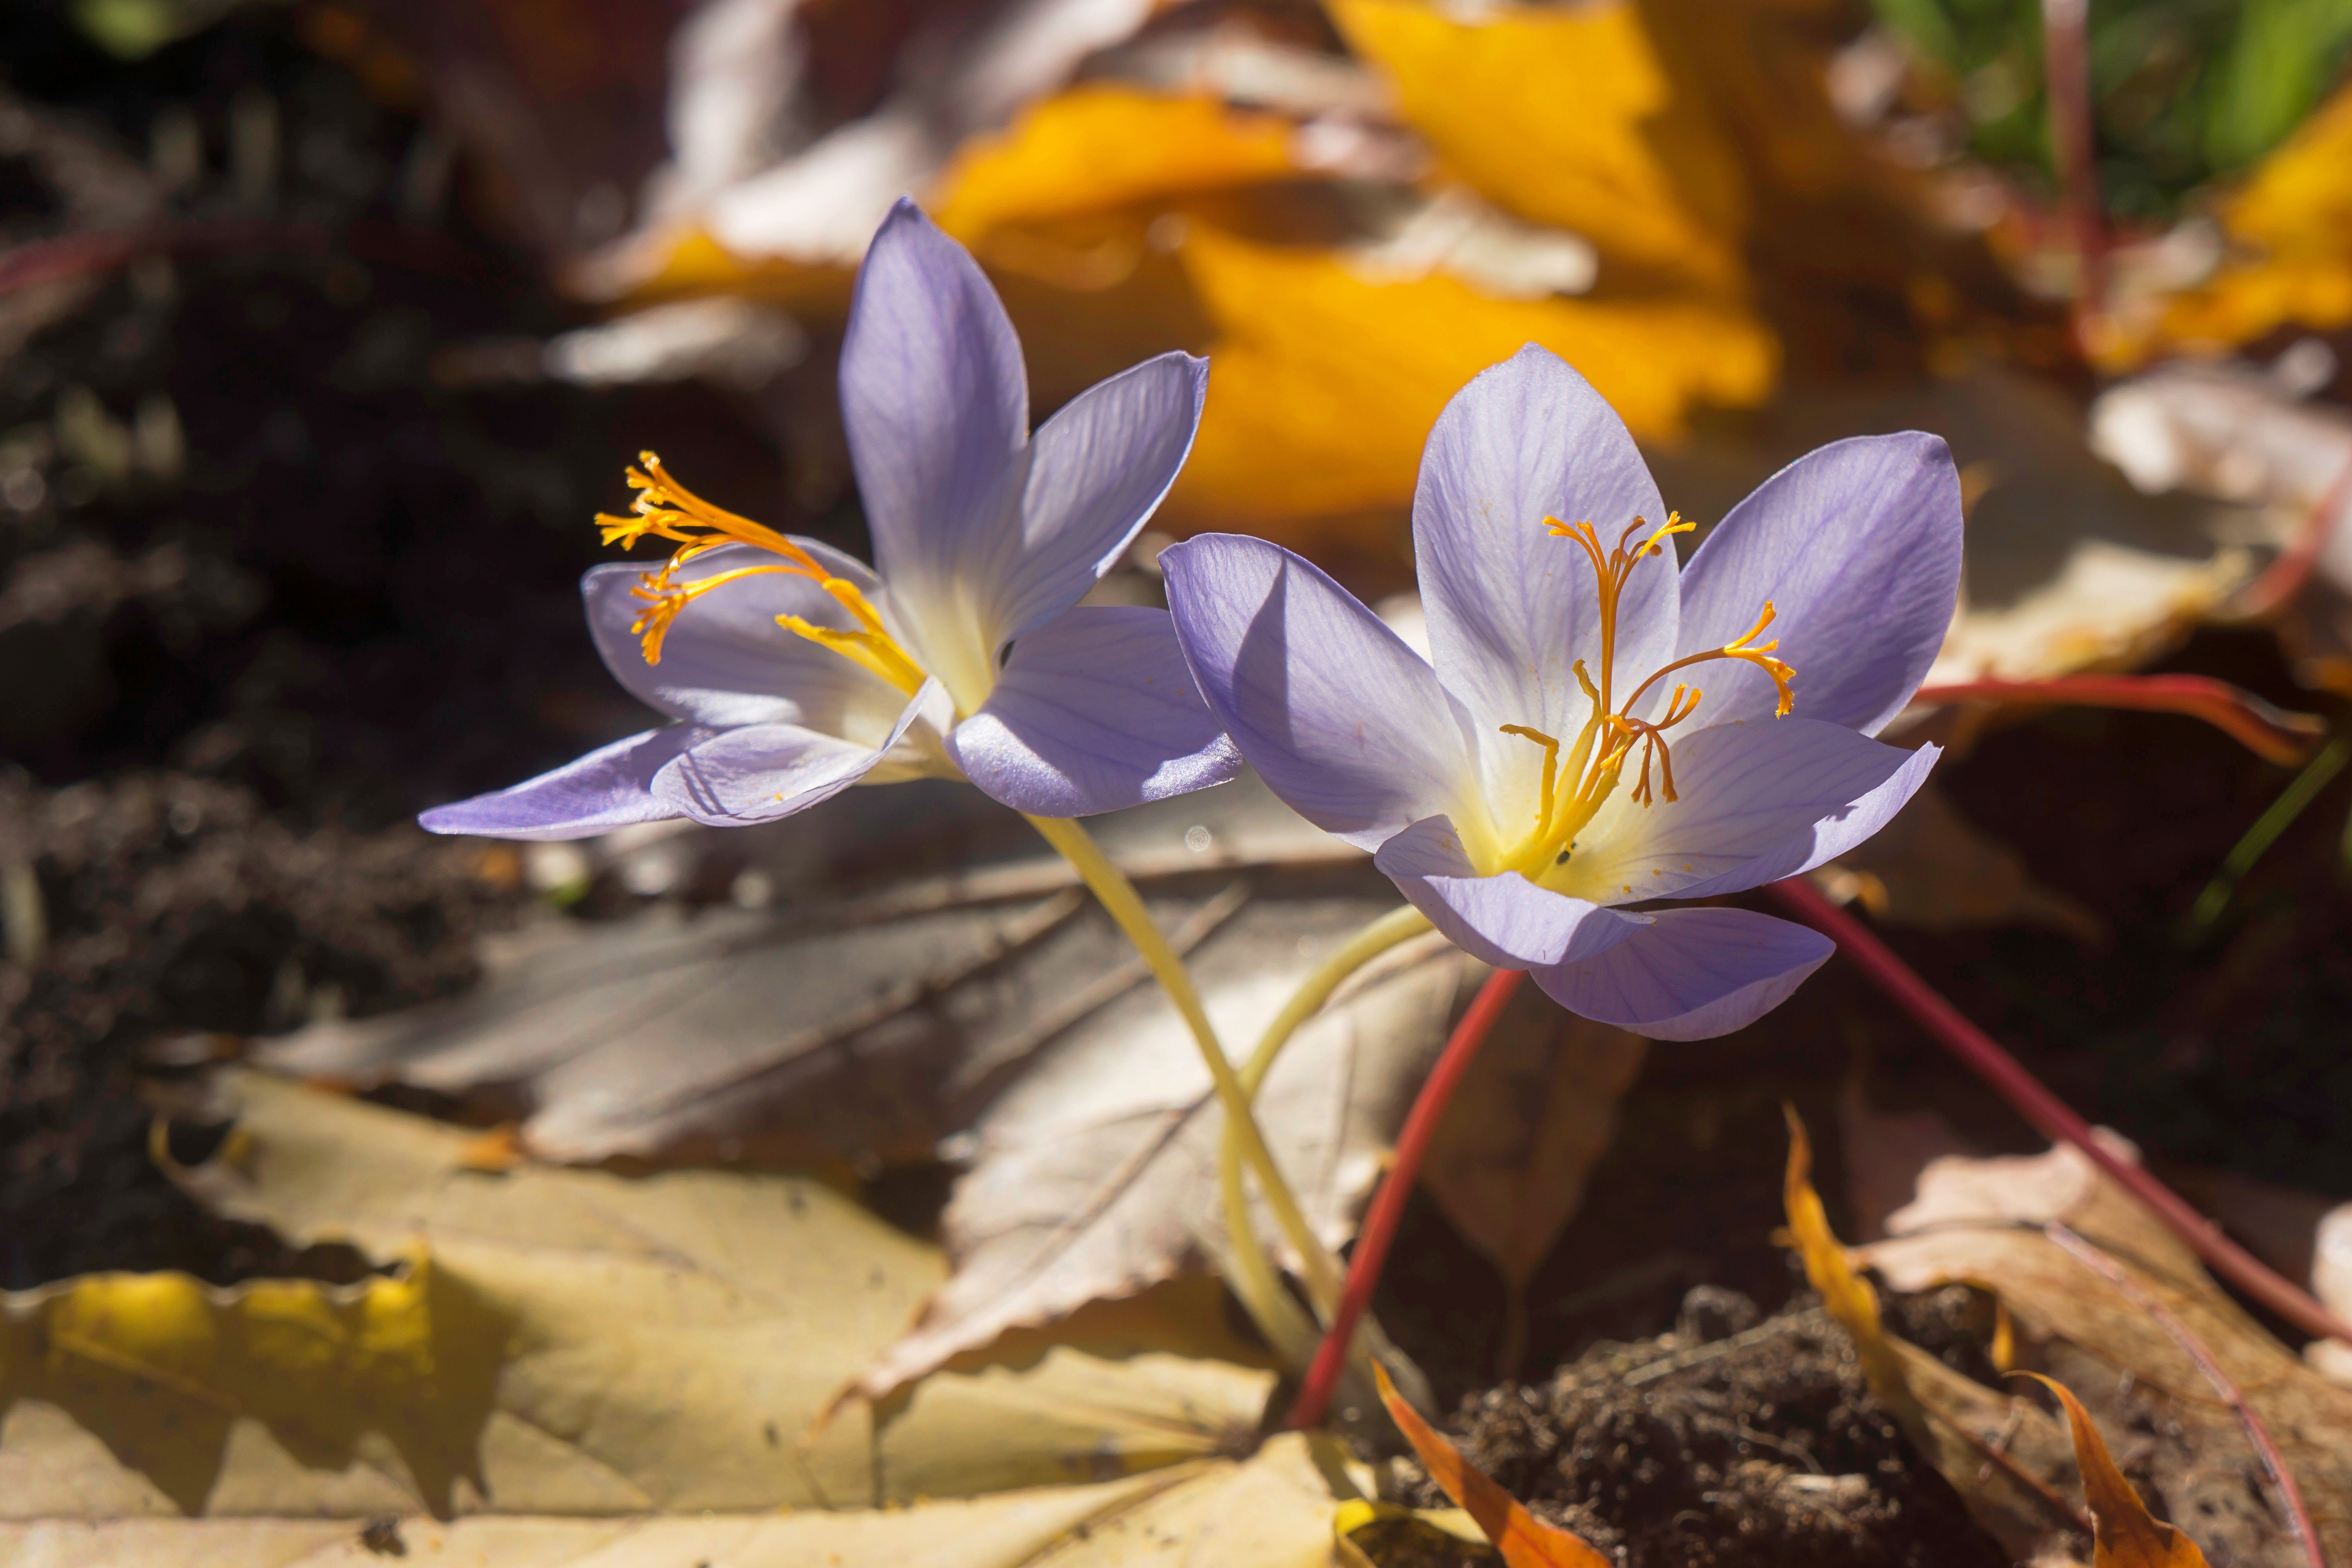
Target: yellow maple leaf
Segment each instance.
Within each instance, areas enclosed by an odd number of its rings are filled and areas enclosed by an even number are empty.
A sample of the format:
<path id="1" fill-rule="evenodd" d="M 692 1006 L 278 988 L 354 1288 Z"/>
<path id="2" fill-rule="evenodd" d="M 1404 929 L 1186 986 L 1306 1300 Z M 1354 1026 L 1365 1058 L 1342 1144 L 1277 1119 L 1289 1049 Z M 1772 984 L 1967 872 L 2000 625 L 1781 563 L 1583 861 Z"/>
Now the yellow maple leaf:
<path id="1" fill-rule="evenodd" d="M 1402 116 L 1431 142 L 1448 171 L 1501 206 L 1532 221 L 1570 230 L 1591 239 L 1604 259 L 1637 272 L 1726 290 L 1744 286 L 1738 247 L 1749 215 L 1749 196 L 1737 159 L 1706 107 L 1679 100 L 1640 11 L 1626 0 L 1572 7 L 1511 5 L 1458 22 L 1419 0 L 1327 0 L 1328 9 L 1352 47 L 1391 79 Z"/>
<path id="2" fill-rule="evenodd" d="M 2239 254 L 2207 283 L 2171 300 L 2164 314 L 2160 337 L 2175 343 L 2227 346 L 2245 342 L 2290 322 L 2326 331 L 2352 323 L 2352 86 L 2347 86 L 2259 165 L 2221 215 L 2225 232 Z"/>
<path id="3" fill-rule="evenodd" d="M 1349 515 L 1409 504 L 1423 445 L 1444 403 L 1478 372 L 1534 341 L 1564 356 L 1592 382 L 1639 437 L 1677 436 L 1693 402 L 1751 405 L 1769 393 L 1778 363 L 1775 342 L 1758 320 L 1736 305 L 1696 299 L 1498 300 L 1444 274 L 1397 282 L 1362 276 L 1333 252 L 1258 243 L 1195 224 L 1177 255 L 1217 331 L 1208 348 L 1213 372 L 1200 437 L 1164 513 L 1175 528 L 1243 528 L 1302 543 L 1344 531 Z"/>

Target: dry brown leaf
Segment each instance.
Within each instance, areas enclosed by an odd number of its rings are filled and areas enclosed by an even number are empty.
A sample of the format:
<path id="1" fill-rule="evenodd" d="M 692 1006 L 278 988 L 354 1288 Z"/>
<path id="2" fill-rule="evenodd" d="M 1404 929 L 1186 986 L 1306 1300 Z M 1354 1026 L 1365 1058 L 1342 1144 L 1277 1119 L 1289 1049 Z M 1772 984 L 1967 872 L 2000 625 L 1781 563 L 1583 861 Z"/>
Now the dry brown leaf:
<path id="1" fill-rule="evenodd" d="M 1891 1333 L 1884 1324 L 1875 1290 L 1861 1276 L 1829 1226 L 1823 1204 L 1811 1183 L 1811 1149 L 1805 1131 L 1791 1108 L 1788 1113 L 1790 1144 L 1784 1184 L 1784 1207 L 1808 1281 L 1822 1299 L 1823 1307 L 1852 1339 L 1874 1397 L 1898 1421 L 1914 1445 L 1954 1486 L 1972 1516 L 2021 1560 L 2054 1544 L 2053 1525 L 2063 1531 L 2067 1510 L 2050 1488 L 2054 1432 L 2046 1419 L 2023 1404 L 1983 1387 Z"/>
<path id="2" fill-rule="evenodd" d="M 2095 1568 L 2206 1568 L 2205 1557 L 2187 1534 L 2154 1518 L 2116 1466 L 2102 1436 L 2080 1402 L 2062 1383 L 2028 1373 L 2052 1392 L 2066 1412 L 2085 1494 L 2096 1526 Z"/>
<path id="3" fill-rule="evenodd" d="M 1219 1246 L 1216 1162 L 1223 1124 L 1181 1024 L 1154 994 L 1117 1004 L 1013 1084 L 974 1128 L 975 1158 L 941 1218 L 941 1234 L 955 1271 L 915 1327 L 860 1382 L 877 1398 L 1011 1328 L 1049 1321 L 1097 1299 L 1118 1297 L 1204 1265 Z M 1412 946 L 1369 968 L 1290 1043 L 1257 1097 L 1259 1121 L 1306 1213 L 1329 1246 L 1342 1243 L 1444 1032 L 1466 963 L 1450 949 Z M 1292 907 L 1203 954 L 1194 972 L 1211 1016 L 1228 1044 L 1255 1039 L 1310 967 L 1298 944 L 1310 937 L 1327 952 L 1381 910 L 1379 904 Z"/>
<path id="4" fill-rule="evenodd" d="M 899 881 L 854 900 L 821 897 L 824 870 L 788 863 L 821 837 L 794 823 L 782 837 L 757 829 L 703 830 L 663 843 L 690 864 L 698 852 L 771 857 L 785 902 L 774 910 L 658 911 L 633 921 L 542 927 L 490 952 L 486 982 L 461 998 L 378 1017 L 323 1025 L 258 1047 L 257 1058 L 276 1070 L 343 1083 L 404 1082 L 449 1093 L 491 1089 L 523 1104 L 525 1150 L 545 1159 L 584 1161 L 691 1149 L 805 1168 L 929 1161 L 941 1138 L 967 1128 L 1012 1079 L 1066 1032 L 1149 977 L 1131 951 L 1084 898 L 1066 863 L 1045 854 Z M 1364 858 L 1303 823 L 1254 780 L 1120 816 L 1103 826 L 1106 848 L 1136 876 L 1260 868 L 1238 892 L 1158 904 L 1165 924 L 1215 932 L 1252 885 L 1277 905 L 1284 865 L 1360 864 Z M 928 805 L 919 793 L 874 791 L 834 832 L 848 842 L 879 842 Z"/>
<path id="5" fill-rule="evenodd" d="M 1573 1533 L 1539 1521 L 1497 1483 L 1473 1466 L 1454 1445 L 1431 1425 L 1398 1394 L 1384 1370 L 1375 1367 L 1379 1393 L 1391 1416 L 1408 1439 L 1432 1479 L 1469 1513 L 1510 1568 L 1608 1568 L 1609 1560 Z"/>
<path id="6" fill-rule="evenodd" d="M 1449 1103 L 1425 1159 L 1421 1183 L 1459 1234 L 1495 1264 L 1507 1284 L 1509 1318 L 1496 1368 L 1504 1375 L 1515 1375 L 1526 1346 L 1526 1288 L 1560 1231 L 1580 1205 L 1588 1175 L 1615 1138 L 1618 1102 L 1640 1071 L 1647 1041 L 1522 997 L 1486 1043 Z"/>
<path id="7" fill-rule="evenodd" d="M 2018 1328 L 2021 1355 L 2049 1369 L 2110 1418 L 2148 1434 L 2134 1467 L 2168 1519 L 2187 1522 L 2205 1545 L 2240 1563 L 2305 1563 L 2305 1554 L 2267 1497 L 2257 1457 L 2227 1404 L 2217 1395 L 2173 1331 L 2043 1233 L 2043 1226 L 2062 1224 L 2119 1263 L 2139 1291 L 2163 1305 L 2245 1397 L 2308 1498 L 2342 1497 L 2352 1485 L 2352 1392 L 2330 1384 L 2269 1335 L 2210 1282 L 2189 1250 L 2154 1215 L 2108 1183 L 2074 1149 L 2062 1146 L 2042 1156 L 1974 1159 L 1943 1155 L 1924 1166 L 1914 1203 L 1889 1218 L 1890 1237 L 1860 1253 L 1895 1289 L 1915 1290 L 1962 1280 L 1997 1292 Z M 2321 1513 L 2320 1545 L 2331 1558 L 2352 1550 L 2352 1518 Z"/>

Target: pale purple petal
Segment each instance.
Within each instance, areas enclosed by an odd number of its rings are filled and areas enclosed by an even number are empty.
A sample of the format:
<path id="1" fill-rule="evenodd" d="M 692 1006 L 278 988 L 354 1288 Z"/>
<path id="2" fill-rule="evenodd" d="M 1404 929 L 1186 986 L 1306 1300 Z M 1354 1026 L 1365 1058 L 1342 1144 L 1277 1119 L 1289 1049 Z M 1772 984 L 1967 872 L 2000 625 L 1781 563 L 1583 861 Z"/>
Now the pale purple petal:
<path id="1" fill-rule="evenodd" d="M 1046 421 L 1016 467 L 1018 493 L 1009 493 L 998 518 L 968 536 L 961 558 L 963 584 L 984 606 L 982 620 L 990 637 L 1016 637 L 1071 606 L 1119 558 L 1171 487 L 1190 451 L 1200 416 L 1208 368 L 1206 360 L 1171 352 L 1089 387 Z"/>
<path id="2" fill-rule="evenodd" d="M 840 387 L 845 427 L 880 574 L 903 594 L 949 582 L 963 537 L 995 504 L 1001 479 L 1029 434 L 1025 375 L 1018 341 L 994 290 L 970 254 L 934 226 L 910 200 L 901 199 L 880 227 L 858 275 L 841 355 Z"/>
<path id="3" fill-rule="evenodd" d="M 949 752 L 968 779 L 998 801 L 1031 816 L 1063 817 L 1087 816 L 1226 783 L 1239 771 L 1242 759 L 1194 688 L 1168 614 L 1154 607 L 1086 607 L 1074 609 L 1017 639 L 987 703 L 949 736 Z"/>
<path id="4" fill-rule="evenodd" d="M 1650 915 L 1623 913 L 1540 889 L 1516 871 L 1488 876 L 1478 875 L 1448 818 L 1434 816 L 1417 822 L 1388 840 L 1375 856 L 1375 864 L 1445 937 L 1474 957 L 1500 968 L 1527 968 L 1554 965 L 1592 957 L 1630 938 L 1648 922 Z"/>
<path id="5" fill-rule="evenodd" d="M 1717 896 L 1797 874 L 1853 847 L 1882 828 L 1924 781 L 1940 752 L 1931 745 L 1910 752 L 1867 739 L 1840 725 L 1812 720 L 1765 718 L 1712 727 L 1675 740 L 1671 752 L 1678 800 L 1632 801 L 1640 753 L 1610 802 L 1580 835 L 1563 888 L 1601 902 Z"/>
<path id="6" fill-rule="evenodd" d="M 653 778 L 652 794 L 668 808 L 662 815 L 687 816 L 709 826 L 732 826 L 772 820 L 809 808 L 866 778 L 922 715 L 936 684 L 929 683 L 906 704 L 888 737 L 878 744 L 862 743 L 792 724 L 747 725 L 722 731 L 674 758 Z"/>
<path id="7" fill-rule="evenodd" d="M 1958 479 L 1944 440 L 1912 432 L 1841 440 L 1801 458 L 1768 480 L 1724 518 L 1693 556 L 1683 579 L 1680 654 L 1724 647 L 1749 632 L 1768 599 L 1778 616 L 1759 641 L 1779 640 L 1777 656 L 1795 668 L 1793 713 L 1874 734 L 1906 705 L 1929 668 L 1945 637 L 1958 589 L 1963 527 Z M 1778 698 L 1767 674 L 1745 663 L 1713 661 L 1693 669 L 1687 678 L 1706 689 L 1707 715 L 1715 721 L 1771 713 Z"/>
<path id="8" fill-rule="evenodd" d="M 1423 460 L 1412 517 L 1419 583 L 1435 667 L 1478 724 L 1491 795 L 1504 815 L 1534 816 L 1542 755 L 1537 746 L 1496 731 L 1502 723 L 1526 725 L 1571 743 L 1589 710 L 1570 667 L 1580 658 L 1597 682 L 1602 675 L 1594 570 L 1581 547 L 1546 531 L 1547 516 L 1567 523 L 1591 521 L 1612 547 L 1637 515 L 1654 527 L 1668 516 L 1644 462 L 1618 416 L 1581 376 L 1550 352 L 1531 344 L 1507 362 L 1483 372 L 1450 402 L 1433 430 Z M 1612 697 L 1621 705 L 1635 682 L 1672 657 L 1676 624 L 1676 558 L 1671 545 L 1633 570 L 1621 608 Z"/>
<path id="9" fill-rule="evenodd" d="M 529 840 L 569 839 L 599 835 L 627 825 L 677 816 L 682 814 L 654 795 L 650 786 L 658 772 L 693 744 L 709 740 L 717 732 L 708 727 L 681 724 L 654 730 L 609 744 L 548 773 L 509 788 L 427 810 L 418 822 L 431 832 Z"/>
<path id="10" fill-rule="evenodd" d="M 1595 958 L 1532 972 L 1538 984 L 1559 1005 L 1583 1016 L 1657 1039 L 1693 1040 L 1730 1033 L 1780 1005 L 1835 951 L 1830 940 L 1807 928 L 1740 909 L 1704 907 L 1659 910 L 1649 925 Z"/>
<path id="11" fill-rule="evenodd" d="M 1479 810 L 1467 721 L 1423 660 L 1365 607 L 1313 564 L 1267 542 L 1234 535 L 1204 535 L 1171 547 L 1160 555 L 1179 641 L 1202 696 L 1246 759 L 1279 797 L 1314 824 L 1368 851 L 1422 816 Z"/>
<path id="12" fill-rule="evenodd" d="M 591 568 L 581 585 L 592 634 L 609 669 L 633 695 L 662 713 L 710 725 L 786 723 L 837 732 L 890 723 L 906 702 L 903 693 L 844 657 L 781 627 L 776 617 L 789 614 L 834 629 L 851 629 L 854 622 L 841 605 L 806 576 L 768 572 L 713 588 L 688 605 L 668 629 L 659 665 L 646 664 L 639 637 L 630 628 L 644 603 L 633 596 L 647 567 L 618 562 Z M 751 546 L 727 544 L 695 558 L 679 570 L 675 580 L 688 584 L 743 567 L 782 563 L 777 556 Z M 813 540 L 799 540 L 829 570 L 870 592 L 874 577 L 862 564 Z"/>

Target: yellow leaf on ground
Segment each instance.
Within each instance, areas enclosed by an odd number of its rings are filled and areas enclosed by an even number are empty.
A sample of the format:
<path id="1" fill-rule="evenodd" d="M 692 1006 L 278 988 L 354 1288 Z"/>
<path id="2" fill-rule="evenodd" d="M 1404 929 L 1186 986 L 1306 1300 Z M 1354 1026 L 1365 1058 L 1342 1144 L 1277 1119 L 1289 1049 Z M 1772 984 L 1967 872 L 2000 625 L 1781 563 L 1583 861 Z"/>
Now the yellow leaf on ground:
<path id="1" fill-rule="evenodd" d="M 1400 1396 L 1385 1371 L 1375 1363 L 1375 1373 L 1383 1405 L 1413 1447 L 1428 1475 L 1469 1513 L 1511 1568 L 1606 1568 L 1610 1561 L 1575 1534 L 1536 1519 L 1518 1500 L 1470 1463 L 1453 1444 Z"/>
<path id="2" fill-rule="evenodd" d="M 1322 520 L 1410 504 L 1423 446 L 1444 404 L 1475 374 L 1533 341 L 1564 356 L 1608 399 L 1638 437 L 1661 439 L 1680 434 L 1692 404 L 1750 405 L 1769 394 L 1778 360 L 1770 334 L 1744 309 L 1690 299 L 1502 300 L 1444 276 L 1402 281 L 1368 281 L 1334 253 L 1255 243 L 1195 223 L 1177 255 L 1216 326 L 1206 407 L 1198 440 L 1163 513 L 1177 528 L 1244 528 L 1293 542 L 1313 542 Z"/>
<path id="3" fill-rule="evenodd" d="M 1244 1461 L 1210 1460 L 1108 1482 L 1016 1491 L 970 1500 L 929 1500 L 888 1510 L 732 1512 L 616 1518 L 479 1517 L 446 1521 L 413 1518 L 53 1521 L 0 1526 L 0 1560 L 88 1568 L 362 1568 L 398 1560 L 486 1568 L 1324 1568 L 1330 1559 L 1333 1511 L 1354 1494 L 1342 1479 L 1347 1455 L 1330 1438 L 1283 1435 Z"/>
<path id="4" fill-rule="evenodd" d="M 1822 1297 L 1824 1309 L 1851 1336 L 1874 1394 L 1916 1435 L 1925 1417 L 1909 1385 L 1905 1365 L 1883 1323 L 1875 1292 L 1853 1266 L 1830 1226 L 1822 1201 L 1810 1181 L 1811 1153 L 1806 1131 L 1792 1108 L 1786 1110 L 1790 1143 L 1784 1181 L 1784 1204 L 1790 1226 L 1810 1284 Z"/>
<path id="5" fill-rule="evenodd" d="M 529 1165 L 499 1174 L 467 1169 L 469 1132 L 247 1072 L 234 1079 L 245 1109 L 221 1160 L 181 1173 L 184 1184 L 223 1213 L 268 1225 L 297 1243 L 343 1240 L 376 1259 L 425 1253 L 405 1276 L 341 1289 L 286 1280 L 215 1290 L 178 1276 L 100 1276 L 0 1299 L 0 1519 L 474 1512 L 593 1515 L 852 1506 L 1109 1478 L 1242 1451 L 1255 1429 L 1273 1375 L 1257 1369 L 1131 1344 L 1026 1347 L 1017 1366 L 969 1363 L 877 1411 L 855 1400 L 812 1433 L 816 1416 L 899 1335 L 945 1271 L 937 1249 L 901 1235 L 817 1182 L 782 1176 L 692 1170 L 640 1178 Z"/>
<path id="6" fill-rule="evenodd" d="M 1293 124 L 1279 115 L 1229 109 L 1221 100 L 1197 95 L 1170 95 L 1107 83 L 1081 85 L 1031 105 L 1003 132 L 974 138 L 961 148 L 932 195 L 930 209 L 942 227 L 972 245 L 1001 226 L 1056 218 L 1154 198 L 1167 198 L 1286 177 L 1299 172 L 1292 153 Z"/>
<path id="7" fill-rule="evenodd" d="M 2095 1522 L 2095 1568 L 2206 1568 L 2205 1557 L 2187 1534 L 2151 1516 L 2142 1500 L 2116 1467 L 2098 1430 L 2077 1398 L 2063 1384 L 2037 1373 L 2022 1373 L 2047 1387 L 2066 1409 L 2085 1495 Z"/>
<path id="8" fill-rule="evenodd" d="M 1458 19 L 1423 0 L 1328 0 L 1328 11 L 1355 51 L 1376 63 L 1393 83 L 1402 116 L 1430 141 L 1449 170 L 1498 205 L 1533 221 L 1571 230 L 1593 242 L 1605 261 L 1727 292 L 1744 287 L 1738 248 L 1749 206 L 1739 166 L 1703 104 L 1678 101 L 1640 10 L 1625 0 L 1568 7 L 1524 5 L 1482 6 L 1476 19 Z"/>

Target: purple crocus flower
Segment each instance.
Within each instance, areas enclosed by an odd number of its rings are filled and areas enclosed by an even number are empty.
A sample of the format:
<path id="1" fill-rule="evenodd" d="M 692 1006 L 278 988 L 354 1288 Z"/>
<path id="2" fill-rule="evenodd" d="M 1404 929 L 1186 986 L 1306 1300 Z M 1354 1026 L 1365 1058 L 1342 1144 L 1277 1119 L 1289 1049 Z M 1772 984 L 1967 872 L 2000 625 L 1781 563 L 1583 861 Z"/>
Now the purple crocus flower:
<path id="1" fill-rule="evenodd" d="M 1939 647 L 1958 592 L 1962 521 L 1957 477 L 1943 441 L 1919 433 L 1842 440 L 1792 463 L 1731 510 L 1681 569 L 1669 536 L 1691 527 L 1668 514 L 1630 435 L 1604 401 L 1565 363 L 1533 344 L 1472 381 L 1438 420 L 1423 457 L 1412 526 L 1433 667 L 1311 563 L 1265 541 L 1201 536 L 1162 553 L 1179 637 L 1202 692 L 1248 760 L 1284 800 L 1321 827 L 1363 848 L 1437 929 L 1485 963 L 1528 971 L 1570 1011 L 1656 1038 L 1700 1038 L 1738 1028 L 1782 1001 L 1833 949 L 1813 931 L 1738 908 L 1658 906 L 1730 893 L 1804 871 L 1863 841 L 1887 821 L 1925 779 L 1937 749 L 1906 752 L 1868 739 L 1905 706 Z"/>
<path id="2" fill-rule="evenodd" d="M 997 800 L 1034 816 L 1080 816 L 1226 782 L 1241 763 L 1192 683 L 1165 611 L 1140 607 L 1075 607 L 1155 510 L 1189 452 L 1201 414 L 1206 362 L 1175 352 L 1092 386 L 1030 435 L 1023 353 L 1003 307 L 972 258 L 903 199 L 878 230 L 858 279 L 841 359 L 842 411 L 879 571 L 813 540 L 784 535 L 709 503 L 682 487 L 651 453 L 629 479 L 639 492 L 633 516 L 603 518 L 607 543 L 655 536 L 679 547 L 662 567 L 609 563 L 589 571 L 582 586 L 597 648 L 623 686 L 673 721 L 518 785 L 425 813 L 428 829 L 515 838 L 572 838 L 663 817 L 728 826 L 772 820 L 814 805 L 850 785 L 927 775 L 967 778 Z"/>

